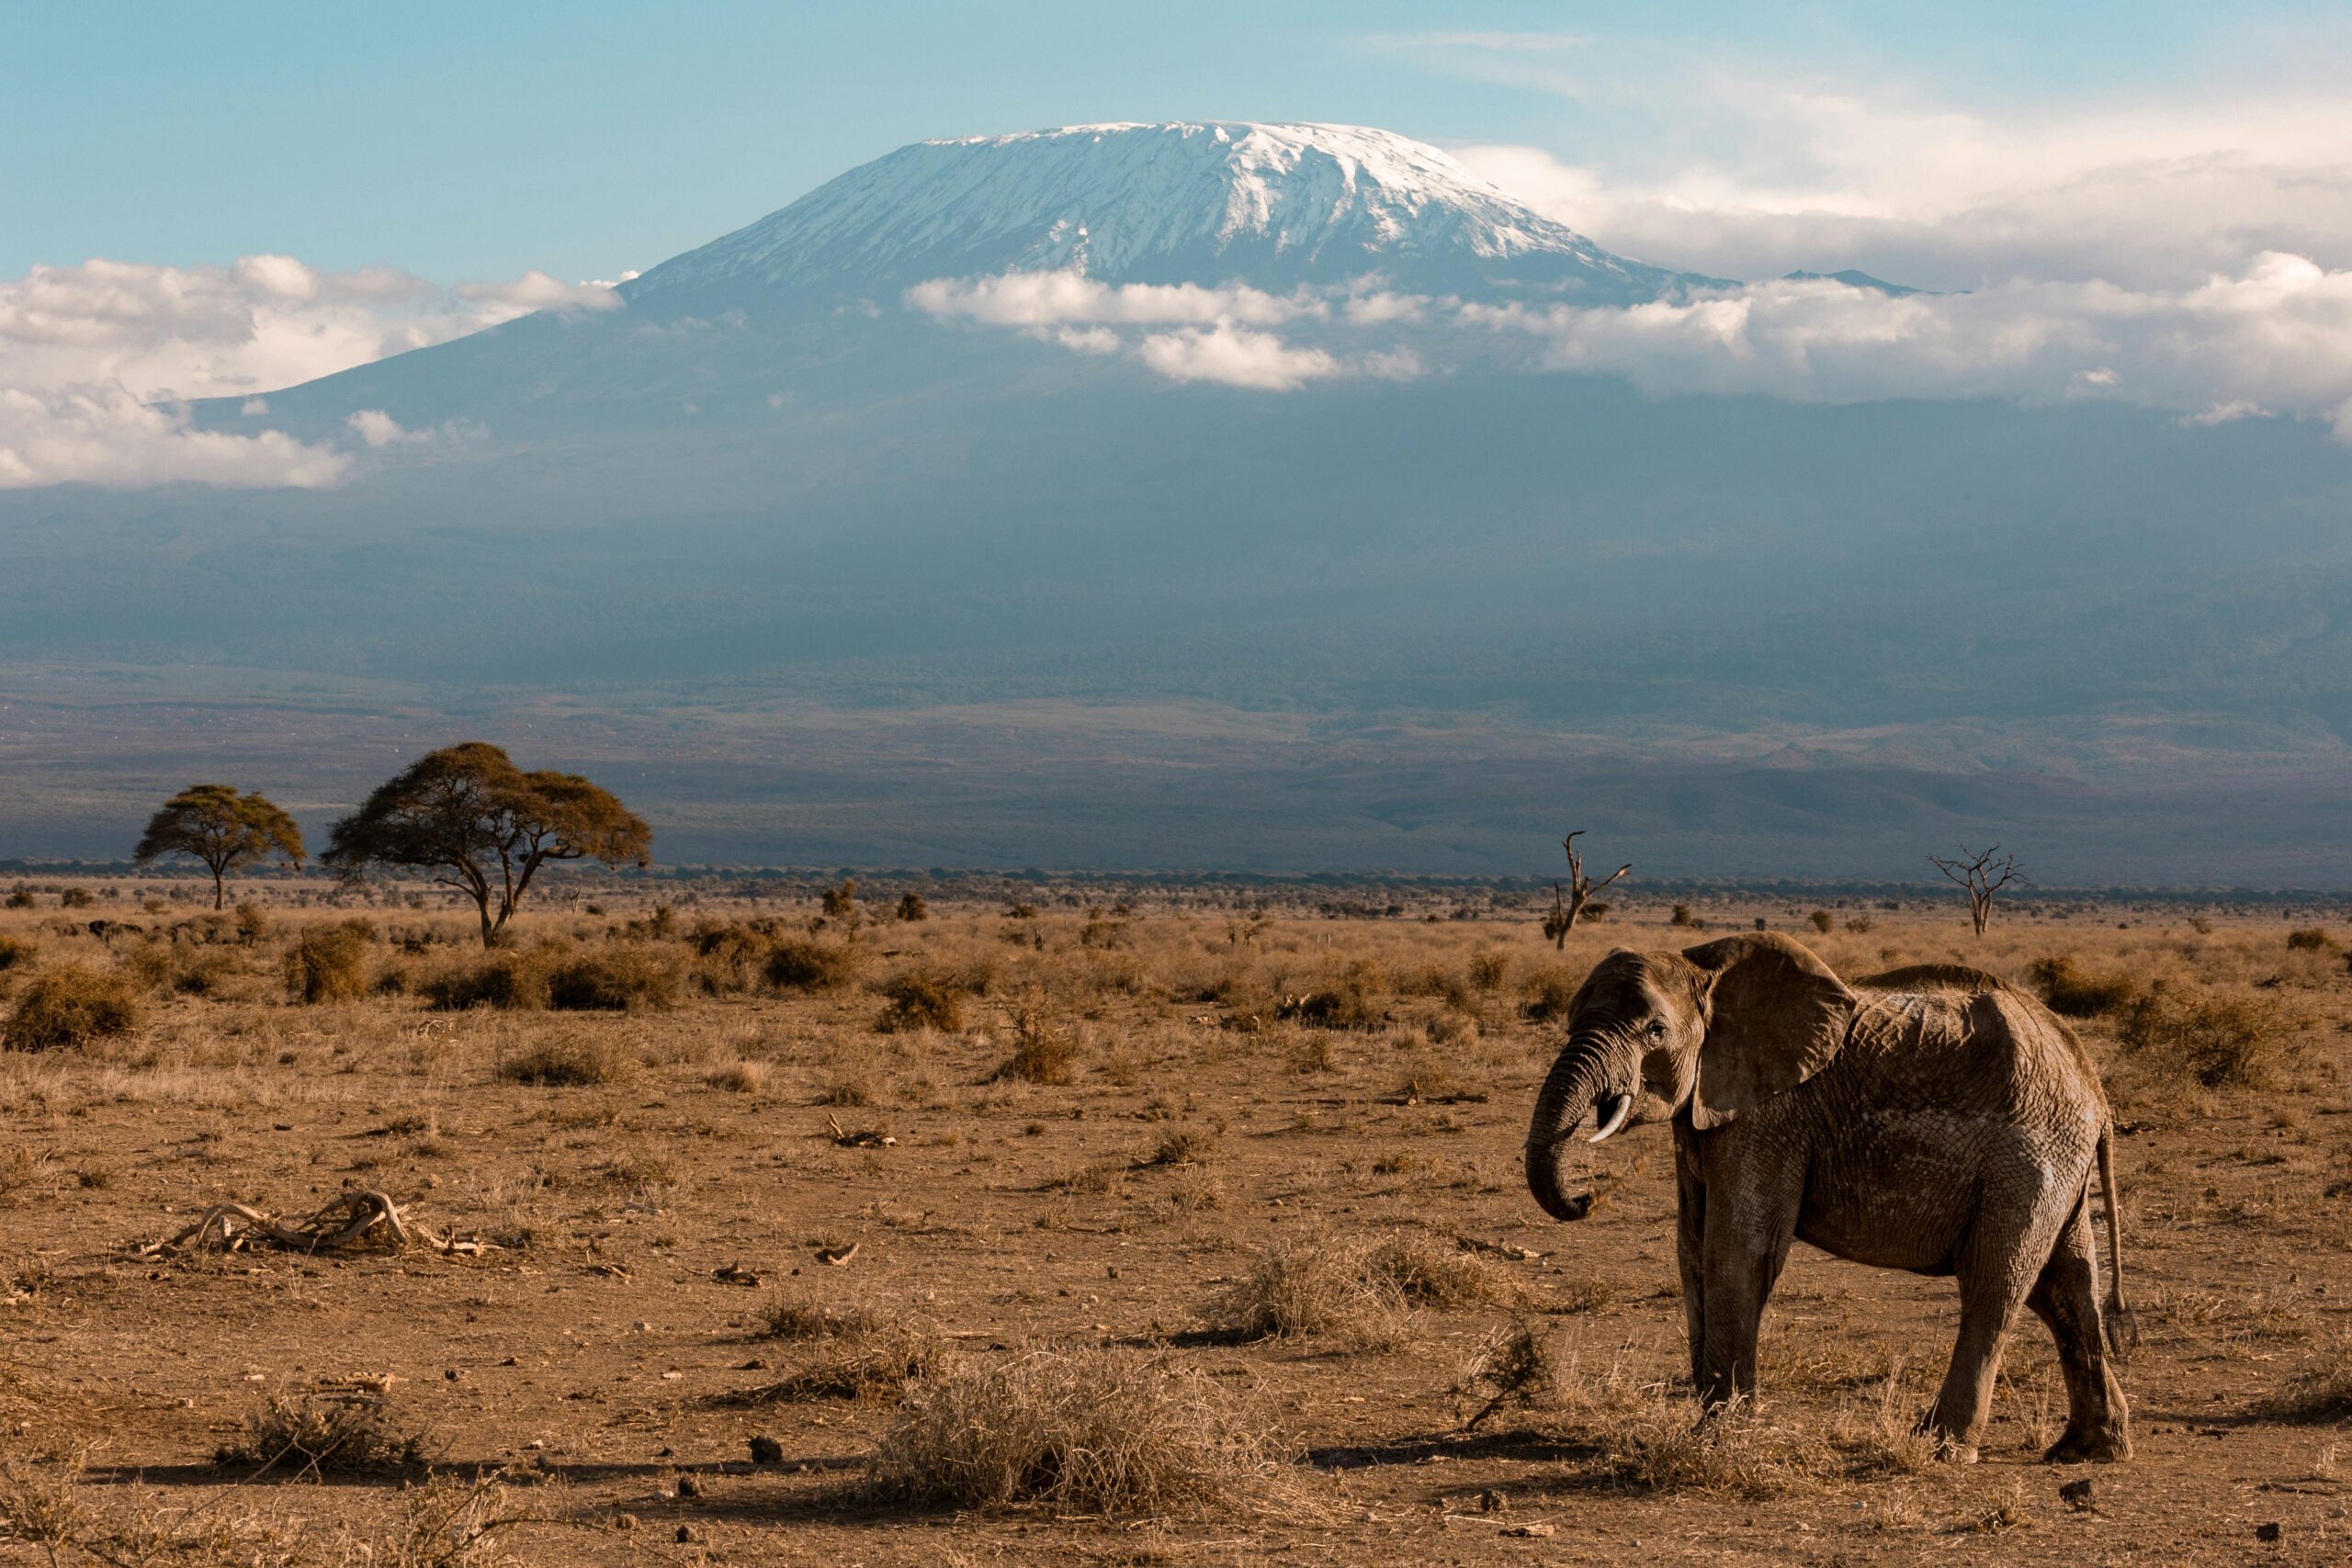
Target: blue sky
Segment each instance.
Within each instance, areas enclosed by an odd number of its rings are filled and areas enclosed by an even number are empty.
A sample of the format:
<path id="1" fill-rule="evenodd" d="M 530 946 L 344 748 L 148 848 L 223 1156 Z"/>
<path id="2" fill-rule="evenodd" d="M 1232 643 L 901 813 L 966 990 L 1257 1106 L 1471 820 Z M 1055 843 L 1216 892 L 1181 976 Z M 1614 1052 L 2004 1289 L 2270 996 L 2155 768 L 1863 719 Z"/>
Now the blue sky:
<path id="1" fill-rule="evenodd" d="M 2346 57 L 2346 23 L 2323 6 L 2147 4 L 1913 6 L 1287 5 L 589 4 L 117 4 L 12 8 L 0 71 L 0 133 L 17 154 L 0 164 L 0 276 L 100 255 L 183 266 L 276 251 L 328 270 L 388 264 L 444 282 L 542 268 L 575 279 L 643 266 L 772 209 L 843 169 L 913 139 L 1111 118 L 1314 118 L 1374 123 L 1448 145 L 1512 144 L 1640 181 L 1695 164 L 1738 164 L 1758 138 L 1745 121 L 1715 113 L 1705 85 L 1713 73 L 1996 118 L 2104 102 L 2190 103 L 2324 83 Z"/>

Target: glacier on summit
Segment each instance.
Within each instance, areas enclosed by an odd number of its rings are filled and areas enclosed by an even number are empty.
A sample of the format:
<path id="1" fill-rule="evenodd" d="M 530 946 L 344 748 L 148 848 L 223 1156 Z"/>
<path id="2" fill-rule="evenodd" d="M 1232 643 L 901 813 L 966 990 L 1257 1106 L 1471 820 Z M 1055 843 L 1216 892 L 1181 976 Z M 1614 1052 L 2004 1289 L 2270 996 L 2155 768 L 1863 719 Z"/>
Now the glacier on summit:
<path id="1" fill-rule="evenodd" d="M 1622 258 L 1510 197 L 1437 148 L 1381 130 L 1345 126 L 1207 121 L 1088 126 L 915 143 L 850 171 L 778 212 L 650 269 L 621 289 L 634 308 L 707 310 L 713 297 L 846 292 L 873 297 L 929 279 L 1008 272 L 1069 271 L 1108 283 L 1212 283 L 1238 277 L 1275 291 L 1376 276 L 1392 287 L 1430 293 L 1550 295 L 1581 303 L 1623 304 L 1717 281 Z"/>

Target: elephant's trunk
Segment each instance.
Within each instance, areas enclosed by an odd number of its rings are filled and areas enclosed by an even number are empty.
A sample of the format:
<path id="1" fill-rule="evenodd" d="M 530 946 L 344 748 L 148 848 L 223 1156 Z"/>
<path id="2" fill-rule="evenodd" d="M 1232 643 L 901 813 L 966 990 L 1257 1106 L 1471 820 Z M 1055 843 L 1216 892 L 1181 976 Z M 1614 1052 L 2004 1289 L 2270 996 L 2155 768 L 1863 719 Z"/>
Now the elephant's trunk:
<path id="1" fill-rule="evenodd" d="M 1600 1120 L 1594 1141 L 1618 1130 L 1631 1107 L 1630 1098 L 1606 1082 L 1605 1062 L 1596 1041 L 1572 1041 L 1555 1062 L 1537 1097 L 1525 1151 L 1526 1173 L 1531 1193 L 1549 1215 L 1563 1221 L 1582 1218 L 1590 1206 L 1590 1194 L 1568 1195 L 1564 1189 L 1568 1147 L 1589 1111 Z"/>

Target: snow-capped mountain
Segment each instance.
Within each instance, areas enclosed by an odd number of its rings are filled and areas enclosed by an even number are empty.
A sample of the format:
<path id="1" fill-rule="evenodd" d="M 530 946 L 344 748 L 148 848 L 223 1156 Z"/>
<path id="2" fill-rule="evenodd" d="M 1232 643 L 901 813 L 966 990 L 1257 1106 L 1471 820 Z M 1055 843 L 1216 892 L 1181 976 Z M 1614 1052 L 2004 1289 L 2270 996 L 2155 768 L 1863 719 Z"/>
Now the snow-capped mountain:
<path id="1" fill-rule="evenodd" d="M 744 290 L 876 293 L 930 278 L 1015 271 L 1071 270 L 1105 283 L 1209 283 L 1238 278 L 1266 289 L 1337 283 L 1371 274 L 1419 291 L 1556 293 L 1583 301 L 1620 303 L 1712 281 L 1615 256 L 1575 231 L 1526 208 L 1436 148 L 1382 130 L 1334 125 L 1175 122 L 1091 126 L 915 143 L 849 172 L 779 211 L 651 269 L 622 289 L 633 306 L 649 309 Z"/>

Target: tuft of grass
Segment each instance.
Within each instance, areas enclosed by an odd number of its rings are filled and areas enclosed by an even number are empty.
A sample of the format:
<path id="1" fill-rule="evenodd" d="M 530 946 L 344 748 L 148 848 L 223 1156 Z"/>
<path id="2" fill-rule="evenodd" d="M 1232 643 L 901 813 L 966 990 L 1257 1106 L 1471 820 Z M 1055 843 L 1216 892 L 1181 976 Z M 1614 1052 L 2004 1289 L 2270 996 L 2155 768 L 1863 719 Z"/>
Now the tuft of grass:
<path id="1" fill-rule="evenodd" d="M 1409 1339 L 1404 1295 L 1393 1280 L 1366 1273 L 1361 1254 L 1324 1238 L 1295 1238 L 1277 1242 L 1261 1253 L 1249 1273 L 1211 1302 L 1206 1314 L 1212 1330 L 1242 1340 L 1331 1335 L 1366 1349 L 1394 1348 Z"/>
<path id="2" fill-rule="evenodd" d="M 304 929 L 285 955 L 284 974 L 289 998 L 300 1004 L 311 1005 L 360 999 L 369 993 L 367 955 L 371 929 L 364 921 L 310 926 Z"/>
<path id="3" fill-rule="evenodd" d="M 756 1060 L 740 1059 L 713 1069 L 705 1076 L 705 1082 L 710 1087 L 735 1093 L 755 1094 L 763 1090 L 767 1082 L 767 1070 L 765 1065 Z"/>
<path id="4" fill-rule="evenodd" d="M 964 1004 L 969 993 L 961 977 L 938 969 L 916 968 L 893 978 L 882 987 L 888 1004 L 875 1025 L 878 1032 L 892 1033 L 929 1029 L 946 1033 L 961 1032 L 966 1023 Z"/>
<path id="5" fill-rule="evenodd" d="M 617 1043 L 590 1037 L 565 1037 L 540 1041 L 498 1061 L 498 1075 L 508 1081 L 533 1086 L 574 1087 L 608 1083 L 627 1076 L 631 1062 Z"/>
<path id="6" fill-rule="evenodd" d="M 1263 1507 L 1278 1495 L 1291 1453 L 1286 1444 L 1198 1371 L 1157 1357 L 1109 1349 L 1035 1350 L 1005 1361 L 961 1366 L 914 1389 L 870 1459 L 863 1489 L 876 1501 L 963 1508 L 1042 1507 L 1055 1514 L 1224 1517 Z"/>
<path id="7" fill-rule="evenodd" d="M 547 976 L 548 1007 L 560 1010 L 644 1011 L 666 1010 L 675 1005 L 683 977 L 682 964 L 674 953 L 640 945 L 609 947 L 562 960 L 553 966 Z"/>
<path id="8" fill-rule="evenodd" d="M 1361 1267 L 1367 1279 L 1385 1283 L 1409 1304 L 1442 1308 L 1515 1303 L 1526 1294 L 1518 1280 L 1488 1259 L 1421 1233 L 1398 1230 L 1379 1240 L 1363 1254 Z"/>
<path id="9" fill-rule="evenodd" d="M 2352 1332 L 2344 1333 L 2294 1372 L 2280 1388 L 2261 1404 L 2261 1413 L 2274 1419 L 2301 1423 L 2334 1423 L 2352 1419 Z"/>
<path id="10" fill-rule="evenodd" d="M 1043 1085 L 1067 1085 L 1072 1081 L 1079 1048 L 1072 1032 L 1049 1018 L 1039 1009 L 1023 1008 L 1014 1019 L 1012 1054 L 990 1075 L 993 1080 L 1015 1079 Z"/>
<path id="11" fill-rule="evenodd" d="M 2028 976 L 2052 1011 L 2073 1018 L 2092 1018 L 2114 1015 L 2128 1010 L 2141 992 L 2137 981 L 2126 975 L 2098 975 L 2085 971 L 2071 954 L 2053 954 L 2036 960 L 2028 967 Z"/>
<path id="12" fill-rule="evenodd" d="M 29 967 L 38 952 L 36 943 L 0 933 L 0 973 Z"/>
<path id="13" fill-rule="evenodd" d="M 768 953 L 763 969 L 768 985 L 775 990 L 790 992 L 822 992 L 842 989 L 855 981 L 860 964 L 858 953 L 844 945 L 791 940 L 777 942 Z"/>
<path id="14" fill-rule="evenodd" d="M 548 983 L 546 965 L 537 955 L 512 952 L 492 952 L 477 960 L 460 962 L 426 977 L 419 987 L 432 1010 L 462 1010 L 487 1006 L 503 1010 L 543 1010 L 548 1004 Z"/>
<path id="15" fill-rule="evenodd" d="M 1523 987 L 1521 1015 L 1528 1022 L 1544 1023 L 1566 1020 L 1579 984 L 1566 975 L 1555 970 L 1545 970 L 1530 977 Z"/>
<path id="16" fill-rule="evenodd" d="M 743 1405 L 823 1399 L 885 1401 L 899 1398 L 911 1382 L 939 1374 L 947 1362 L 948 1343 L 928 1323 L 890 1319 L 862 1309 L 845 1316 L 836 1326 L 797 1336 L 805 1350 L 799 1363 L 775 1382 L 724 1396 L 723 1404 Z M 786 1326 L 811 1327 L 808 1318 L 782 1317 Z"/>
<path id="17" fill-rule="evenodd" d="M 872 1333 L 880 1325 L 876 1313 L 864 1305 L 834 1306 L 820 1304 L 805 1292 L 785 1290 L 769 1296 L 756 1314 L 764 1337 L 792 1341 L 860 1337 Z"/>
<path id="18" fill-rule="evenodd" d="M 2335 944 L 2329 933 L 2323 928 L 2305 928 L 2290 931 L 2286 939 L 2286 945 L 2290 951 L 2324 952 L 2333 950 Z"/>
<path id="19" fill-rule="evenodd" d="M 216 1465 L 265 1472 L 369 1473 L 414 1468 L 426 1461 L 424 1434 L 401 1425 L 384 1398 L 335 1393 L 313 1393 L 267 1397 L 247 1416 L 238 1435 L 215 1450 Z"/>
<path id="20" fill-rule="evenodd" d="M 2278 1004 L 2268 998 L 2183 992 L 2160 986 L 2138 998 L 2119 1027 L 2119 1039 L 2129 1055 L 2164 1077 L 2192 1080 L 2205 1088 L 2264 1088 L 2275 1080 L 2285 1054 L 2286 1021 Z"/>
<path id="21" fill-rule="evenodd" d="M 130 1032 L 140 1023 L 140 1009 L 127 984 L 115 974 L 69 963 L 37 975 L 19 995 L 4 1029 L 0 1029 L 0 1048 L 29 1052 L 76 1047 Z"/>

